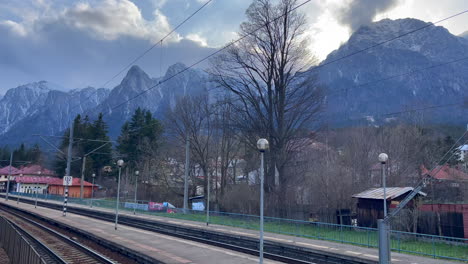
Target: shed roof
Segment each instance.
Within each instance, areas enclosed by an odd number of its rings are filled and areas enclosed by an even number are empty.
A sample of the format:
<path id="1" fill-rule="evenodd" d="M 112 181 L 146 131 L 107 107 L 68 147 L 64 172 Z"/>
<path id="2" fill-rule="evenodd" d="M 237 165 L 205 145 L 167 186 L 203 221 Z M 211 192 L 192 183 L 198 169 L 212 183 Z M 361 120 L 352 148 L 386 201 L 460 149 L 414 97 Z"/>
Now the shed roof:
<path id="1" fill-rule="evenodd" d="M 383 195 L 383 188 L 372 188 L 363 192 L 356 194 L 352 196 L 353 198 L 372 199 L 382 200 L 384 196 Z M 412 187 L 387 187 L 386 190 L 386 197 L 387 201 L 388 199 L 392 200 L 409 192 L 415 189 Z M 420 191 L 419 194 L 426 197 L 426 193 Z"/>

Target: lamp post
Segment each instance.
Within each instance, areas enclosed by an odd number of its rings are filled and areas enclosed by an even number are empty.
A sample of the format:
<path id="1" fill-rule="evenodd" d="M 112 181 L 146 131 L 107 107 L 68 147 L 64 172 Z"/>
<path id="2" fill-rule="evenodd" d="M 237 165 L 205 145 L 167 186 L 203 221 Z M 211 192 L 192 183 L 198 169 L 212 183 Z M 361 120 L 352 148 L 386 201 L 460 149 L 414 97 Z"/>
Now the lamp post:
<path id="1" fill-rule="evenodd" d="M 118 159 L 117 164 L 119 168 L 118 179 L 117 200 L 116 201 L 115 226 L 115 230 L 117 230 L 118 218 L 119 207 L 120 197 L 120 183 L 121 173 L 121 169 L 124 164 L 124 162 L 123 160 L 119 160 Z"/>
<path id="2" fill-rule="evenodd" d="M 382 179 L 383 195 L 383 200 L 384 200 L 383 204 L 384 212 L 384 219 L 387 215 L 386 194 L 386 180 L 385 169 L 385 165 L 388 159 L 388 155 L 386 153 L 383 153 L 379 154 L 378 158 L 381 164 L 381 175 Z"/>
<path id="3" fill-rule="evenodd" d="M 389 233 L 389 225 L 387 219 L 387 209 L 386 190 L 385 165 L 388 160 L 388 156 L 385 152 L 378 155 L 378 159 L 381 164 L 381 170 L 383 193 L 383 211 L 384 209 L 383 219 L 379 219 L 378 222 L 379 244 L 379 263 L 384 264 L 391 263 L 390 240 Z"/>
<path id="4" fill-rule="evenodd" d="M 95 184 L 94 186 L 96 174 L 94 172 L 92 175 L 92 187 L 91 200 L 91 204 L 90 206 L 92 209 L 94 196 L 94 192 Z"/>
<path id="5" fill-rule="evenodd" d="M 135 191 L 134 204 L 135 202 L 134 209 L 134 215 L 136 214 L 137 198 L 137 191 L 138 181 L 139 171 L 137 171 L 139 170 L 135 171 Z"/>
<path id="6" fill-rule="evenodd" d="M 263 262 L 263 246 L 264 242 L 263 240 L 264 226 L 263 228 L 264 222 L 264 153 L 267 148 L 268 150 L 269 144 L 268 140 L 262 138 L 257 141 L 257 147 L 260 152 L 261 159 L 260 170 L 260 239 L 259 252 L 260 250 L 259 257 L 259 263 L 262 264 Z"/>

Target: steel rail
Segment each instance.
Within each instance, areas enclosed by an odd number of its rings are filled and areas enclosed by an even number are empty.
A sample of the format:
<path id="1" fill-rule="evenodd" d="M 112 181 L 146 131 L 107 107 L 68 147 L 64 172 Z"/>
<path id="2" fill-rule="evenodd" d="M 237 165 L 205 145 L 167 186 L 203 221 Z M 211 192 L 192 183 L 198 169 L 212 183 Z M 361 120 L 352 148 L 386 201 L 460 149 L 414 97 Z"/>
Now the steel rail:
<path id="1" fill-rule="evenodd" d="M 253 255 L 258 255 L 258 239 L 244 236 L 238 236 L 210 230 L 184 227 L 176 224 L 170 224 L 155 220 L 151 220 L 139 219 L 131 216 L 121 215 L 119 218 L 119 223 L 129 226 L 180 238 L 199 242 Z M 320 264 L 327 263 L 362 264 L 377 263 L 373 261 L 356 257 L 332 254 L 328 254 L 322 251 L 278 242 L 266 241 L 264 256 L 266 258 L 287 263 L 295 263 L 299 264 L 308 263 L 316 263 Z M 114 214 L 75 207 L 69 207 L 69 212 L 110 222 L 114 221 Z M 57 210 L 60 210 L 60 205 L 40 201 L 38 205 Z M 34 201 L 24 198 L 22 202 L 33 203 Z"/>
<path id="2" fill-rule="evenodd" d="M 5 218 L 7 222 L 13 226 L 21 235 L 25 237 L 34 248 L 39 255 L 43 262 L 48 264 L 51 263 L 57 263 L 64 264 L 68 263 L 55 252 L 28 232 L 9 219 Z"/>
<path id="3" fill-rule="evenodd" d="M 60 233 L 22 215 L 12 211 L 11 209 L 7 209 L 3 208 L 4 211 L 26 222 L 31 224 L 40 229 L 45 231 L 62 240 L 69 244 L 71 246 L 76 248 L 84 254 L 93 258 L 97 261 L 101 263 L 108 264 L 114 264 L 115 262 L 99 253 Z M 54 259 L 56 259 L 57 263 L 68 263 L 54 251 L 48 247 L 43 243 L 33 236 L 27 231 L 22 227 L 15 223 L 11 220 L 7 219 L 10 223 L 22 233 L 23 233 L 35 243 L 52 255 Z"/>

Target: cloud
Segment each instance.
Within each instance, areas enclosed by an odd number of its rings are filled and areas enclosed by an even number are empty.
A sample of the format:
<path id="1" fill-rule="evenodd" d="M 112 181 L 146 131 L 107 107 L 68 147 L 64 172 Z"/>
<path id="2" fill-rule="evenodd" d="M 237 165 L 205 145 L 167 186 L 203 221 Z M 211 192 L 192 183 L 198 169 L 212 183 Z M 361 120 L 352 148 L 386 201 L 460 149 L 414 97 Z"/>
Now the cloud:
<path id="1" fill-rule="evenodd" d="M 204 47 L 208 46 L 206 38 L 204 38 L 197 34 L 189 34 L 185 37 L 188 39 L 200 44 L 202 46 L 206 46 Z"/>
<path id="2" fill-rule="evenodd" d="M 141 10 L 131 2 L 126 0 L 106 0 L 95 2 L 83 2 L 60 8 L 47 6 L 47 12 L 38 9 L 34 12 L 27 9 L 23 17 L 15 17 L 15 22 L 11 19 L 3 19 L 0 13 L 0 70 L 2 77 L 0 84 L 0 95 L 8 89 L 29 82 L 45 80 L 59 84 L 69 89 L 90 86 L 100 86 L 132 60 L 155 43 L 173 28 L 166 15 L 160 10 L 154 10 L 151 18 L 144 18 L 141 14 Z M 212 50 L 206 46 L 204 38 L 195 34 L 189 35 L 185 38 L 176 32 L 172 37 L 165 42 L 163 47 L 158 46 L 136 63 L 150 74 L 156 77 L 163 73 L 168 66 L 177 62 L 192 63 L 207 55 Z M 120 77 L 106 87 L 111 88 L 120 81 Z M 47 5 L 46 0 L 41 3 Z"/>
<path id="3" fill-rule="evenodd" d="M 60 20 L 72 27 L 87 30 L 95 35 L 96 38 L 102 38 L 106 40 L 114 40 L 122 36 L 130 36 L 140 38 L 149 39 L 155 42 L 171 31 L 171 27 L 166 17 L 159 10 L 155 10 L 153 20 L 145 20 L 137 6 L 133 2 L 126 0 L 106 0 L 94 6 L 87 3 L 80 3 L 67 10 L 61 15 Z M 177 40 L 179 36 L 176 35 L 172 40 Z"/>
<path id="4" fill-rule="evenodd" d="M 26 30 L 23 25 L 20 24 L 16 22 L 10 20 L 6 20 L 4 21 L 0 21 L 0 26 L 3 26 L 11 31 L 11 32 L 20 36 L 26 36 L 27 33 Z"/>
<path id="5" fill-rule="evenodd" d="M 337 16 L 340 23 L 349 27 L 353 32 L 361 26 L 371 23 L 375 17 L 378 13 L 383 12 L 392 8 L 396 6 L 399 0 L 352 0 L 344 6 L 338 9 Z"/>

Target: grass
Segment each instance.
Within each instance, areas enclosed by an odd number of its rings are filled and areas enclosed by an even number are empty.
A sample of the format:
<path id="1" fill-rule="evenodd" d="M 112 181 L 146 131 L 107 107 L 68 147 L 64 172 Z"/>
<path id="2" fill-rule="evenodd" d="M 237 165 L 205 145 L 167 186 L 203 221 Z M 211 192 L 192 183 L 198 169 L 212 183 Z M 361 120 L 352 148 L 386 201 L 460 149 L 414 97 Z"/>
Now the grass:
<path id="1" fill-rule="evenodd" d="M 356 228 L 352 227 L 309 222 L 274 219 L 267 218 L 264 227 L 265 231 L 273 233 L 284 234 L 315 239 L 333 241 L 348 244 L 377 248 L 378 246 L 378 235 L 376 229 Z M 468 261 L 468 243 L 451 241 L 447 242 L 442 240 L 436 236 L 419 235 L 416 237 L 412 234 L 401 232 L 392 232 L 391 242 L 392 251 L 432 257 Z M 237 215 L 234 217 L 226 215 L 211 215 L 209 223 L 244 228 L 258 231 L 259 227 L 258 217 L 246 216 Z M 181 219 L 200 222 L 206 222 L 206 214 L 157 213 L 143 212 L 146 214 L 151 214 L 166 217 Z"/>

